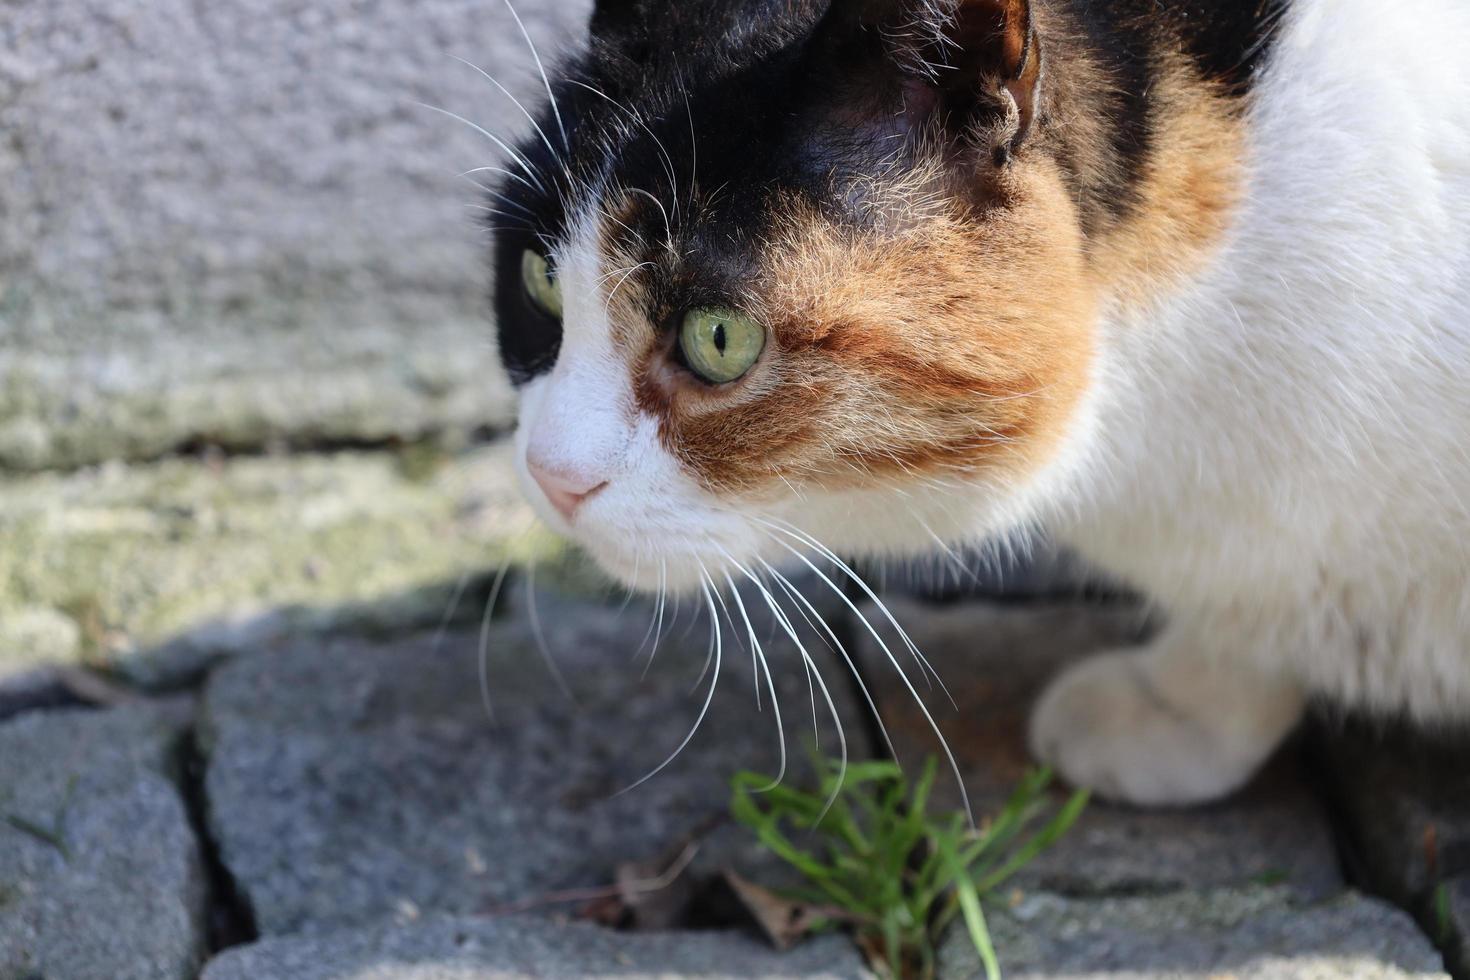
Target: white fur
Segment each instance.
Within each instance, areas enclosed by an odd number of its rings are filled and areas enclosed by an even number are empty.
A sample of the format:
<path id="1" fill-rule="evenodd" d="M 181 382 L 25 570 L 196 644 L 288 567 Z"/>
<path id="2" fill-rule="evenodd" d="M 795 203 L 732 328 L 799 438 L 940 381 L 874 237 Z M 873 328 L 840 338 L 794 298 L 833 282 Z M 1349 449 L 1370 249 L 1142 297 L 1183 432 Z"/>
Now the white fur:
<path id="1" fill-rule="evenodd" d="M 1138 662 L 1108 661 L 1114 673 L 1132 669 L 1155 685 L 1180 655 L 1201 657 L 1193 688 L 1176 673 L 1173 705 L 1207 724 L 1212 713 L 1256 720 L 1256 763 L 1285 733 L 1278 709 L 1293 687 L 1343 703 L 1432 721 L 1470 718 L 1470 73 L 1456 40 L 1470 37 L 1470 8 L 1453 0 L 1417 3 L 1391 16 L 1368 0 L 1297 0 L 1252 108 L 1250 198 L 1225 251 L 1193 289 L 1147 317 L 1113 318 L 1090 444 L 1078 446 L 1077 481 L 1051 508 L 1052 526 L 1094 560 L 1142 586 L 1170 614 L 1171 627 Z M 1073 778 L 1143 802 L 1187 802 L 1229 791 L 1244 775 L 1204 750 L 1172 781 L 1156 771 L 1177 765 L 1149 747 L 1159 711 L 1140 711 L 1130 726 L 1057 708 L 1076 680 L 1064 677 L 1033 720 L 1033 744 Z M 1099 701 L 1115 696 L 1087 665 Z M 1241 682 L 1221 685 L 1218 671 L 1231 670 Z M 1147 793 L 1128 788 L 1147 782 L 1167 784 Z"/>
<path id="2" fill-rule="evenodd" d="M 598 231 L 594 221 L 585 219 L 554 258 L 564 302 L 562 347 L 553 370 L 522 388 L 516 459 L 522 488 L 542 519 L 553 528 L 576 539 L 604 568 L 630 584 L 644 588 L 697 584 L 701 563 L 718 568 L 719 548 L 747 555 L 752 530 L 747 522 L 725 512 L 719 501 L 696 483 L 661 445 L 655 420 L 637 411 L 626 361 L 614 350 L 602 282 L 605 270 L 596 246 Z M 526 461 L 533 458 L 542 465 L 582 477 L 589 485 L 605 480 L 608 485 L 576 510 L 573 527 L 555 510 L 529 474 Z"/>
<path id="3" fill-rule="evenodd" d="M 927 487 L 792 497 L 733 510 L 700 488 L 659 443 L 653 421 L 635 416 L 627 372 L 609 348 L 591 222 L 562 258 L 568 329 L 556 370 L 526 388 L 520 444 L 565 466 L 595 469 L 610 484 L 566 527 L 548 506 L 542 515 L 578 538 L 610 570 L 636 585 L 688 584 L 729 557 L 790 560 L 762 520 L 787 519 L 842 552 L 911 553 L 944 541 L 971 540 L 1038 519 L 1101 565 L 1144 588 L 1168 614 L 1170 625 L 1151 651 L 1081 665 L 1045 698 L 1033 726 L 1033 745 L 1074 780 L 1141 803 L 1178 803 L 1210 798 L 1237 786 L 1290 728 L 1307 693 L 1427 720 L 1470 717 L 1470 204 L 1470 74 L 1461 43 L 1470 35 L 1470 7 L 1458 0 L 1424 0 L 1392 13 L 1372 0 L 1295 0 L 1251 109 L 1250 197 L 1220 255 L 1187 290 L 1147 314 L 1114 312 L 1105 325 L 1104 354 L 1084 412 L 1061 456 L 1024 487 Z"/>

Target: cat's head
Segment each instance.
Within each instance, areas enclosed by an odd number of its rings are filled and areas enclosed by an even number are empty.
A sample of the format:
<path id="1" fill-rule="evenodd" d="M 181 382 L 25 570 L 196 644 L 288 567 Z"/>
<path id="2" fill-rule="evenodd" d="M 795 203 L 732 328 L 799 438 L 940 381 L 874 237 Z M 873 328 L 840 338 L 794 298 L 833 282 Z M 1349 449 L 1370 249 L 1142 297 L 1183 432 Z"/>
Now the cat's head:
<path id="1" fill-rule="evenodd" d="M 550 78 L 553 94 L 499 189 L 495 259 L 500 352 L 522 398 L 516 449 L 526 492 L 547 522 L 574 538 L 612 574 L 634 585 L 697 585 L 702 572 L 786 561 L 807 534 L 840 553 L 911 553 L 1016 524 L 1083 437 L 1096 367 L 1101 286 L 1086 254 L 1087 222 L 1072 173 L 1110 166 L 1105 146 L 1096 160 L 1070 159 L 1048 136 L 1053 67 L 1025 0 L 599 0 L 586 53 Z"/>

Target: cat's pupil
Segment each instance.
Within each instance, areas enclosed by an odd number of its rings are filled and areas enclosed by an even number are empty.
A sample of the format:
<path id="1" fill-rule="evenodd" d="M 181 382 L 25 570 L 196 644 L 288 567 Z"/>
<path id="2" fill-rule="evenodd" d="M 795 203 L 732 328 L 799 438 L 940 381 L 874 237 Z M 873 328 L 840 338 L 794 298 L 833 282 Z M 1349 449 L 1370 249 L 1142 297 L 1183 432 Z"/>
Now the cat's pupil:
<path id="1" fill-rule="evenodd" d="M 727 346 L 727 341 L 725 325 L 720 323 L 715 325 L 714 334 L 714 343 L 717 350 L 723 356 Z"/>

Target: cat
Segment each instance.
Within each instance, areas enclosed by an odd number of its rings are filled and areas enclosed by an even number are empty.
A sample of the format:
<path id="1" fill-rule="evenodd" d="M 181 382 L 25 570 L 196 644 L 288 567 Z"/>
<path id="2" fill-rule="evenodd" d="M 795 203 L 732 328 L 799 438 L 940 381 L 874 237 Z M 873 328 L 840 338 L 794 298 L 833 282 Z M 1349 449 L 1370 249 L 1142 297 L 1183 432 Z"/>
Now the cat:
<path id="1" fill-rule="evenodd" d="M 1367 0 L 598 0 L 585 46 L 546 79 L 545 99 L 495 193 L 494 270 L 499 352 L 520 395 L 516 455 L 526 492 L 541 515 L 629 586 L 702 592 L 812 553 L 891 558 L 1040 528 L 1146 592 L 1168 618 L 1148 647 L 1087 658 L 1055 679 L 1032 713 L 1030 747 L 1072 782 L 1137 805 L 1184 805 L 1215 799 L 1241 786 L 1296 725 L 1310 698 L 1436 724 L 1470 716 L 1470 61 L 1470 4 L 1441 0 L 1389 6 Z"/>

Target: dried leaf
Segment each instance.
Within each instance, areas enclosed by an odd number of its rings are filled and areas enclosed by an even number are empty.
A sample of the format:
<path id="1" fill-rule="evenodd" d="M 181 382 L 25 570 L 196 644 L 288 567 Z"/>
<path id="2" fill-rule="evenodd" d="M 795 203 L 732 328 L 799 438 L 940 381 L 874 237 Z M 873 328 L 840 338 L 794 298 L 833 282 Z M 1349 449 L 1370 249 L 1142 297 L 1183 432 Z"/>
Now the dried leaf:
<path id="1" fill-rule="evenodd" d="M 74 667 L 63 667 L 58 673 L 58 679 L 68 693 L 83 703 L 107 707 L 133 703 L 143 700 L 143 696 L 136 690 L 108 679 L 99 673 L 90 669 Z"/>
<path id="2" fill-rule="evenodd" d="M 874 974 L 883 980 L 897 980 L 893 975 L 887 944 L 881 934 L 874 932 L 858 932 L 854 938 L 867 964 Z"/>
<path id="3" fill-rule="evenodd" d="M 616 881 L 622 903 L 631 915 L 630 929 L 643 931 L 663 931 L 679 927 L 694 896 L 695 882 L 684 873 L 698 846 L 687 842 L 671 862 L 663 855 L 655 862 L 626 862 L 617 866 Z"/>
<path id="4" fill-rule="evenodd" d="M 773 945 L 782 950 L 788 949 L 810 933 L 817 924 L 832 920 L 834 910 L 786 898 L 727 869 L 724 876 L 731 889 Z"/>
<path id="5" fill-rule="evenodd" d="M 590 922 L 605 928 L 619 929 L 624 927 L 629 915 L 629 911 L 621 895 L 609 893 L 601 895 L 582 905 L 576 912 L 574 918 L 580 921 Z"/>
<path id="6" fill-rule="evenodd" d="M 681 842 L 676 849 L 652 861 L 624 862 L 617 866 L 615 884 L 601 893 L 589 894 L 590 901 L 579 909 L 577 917 L 609 926 L 637 931 L 663 931 L 680 927 L 694 896 L 696 884 L 685 872 L 699 849 L 698 839 L 690 838 Z"/>

